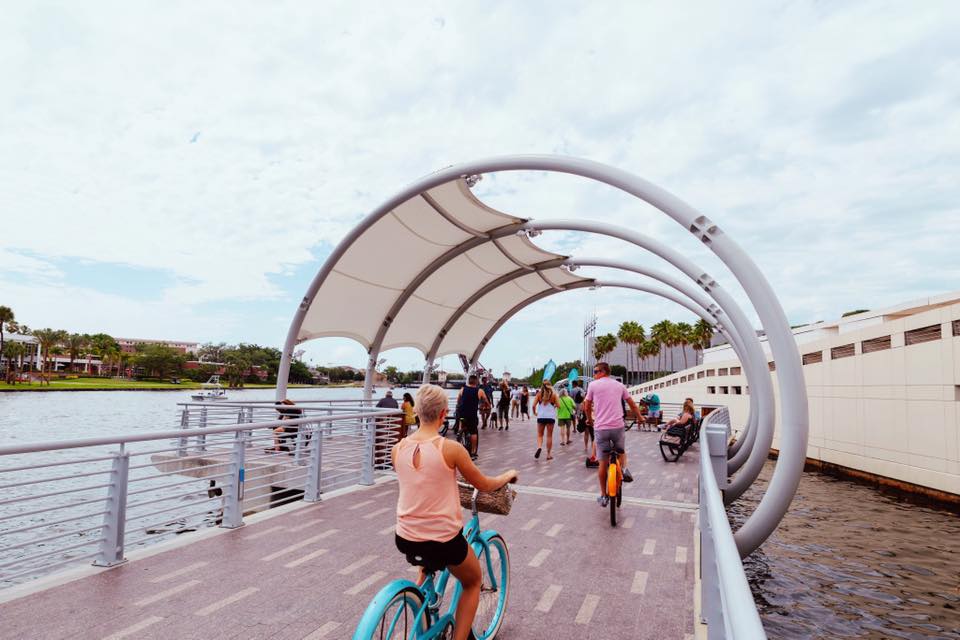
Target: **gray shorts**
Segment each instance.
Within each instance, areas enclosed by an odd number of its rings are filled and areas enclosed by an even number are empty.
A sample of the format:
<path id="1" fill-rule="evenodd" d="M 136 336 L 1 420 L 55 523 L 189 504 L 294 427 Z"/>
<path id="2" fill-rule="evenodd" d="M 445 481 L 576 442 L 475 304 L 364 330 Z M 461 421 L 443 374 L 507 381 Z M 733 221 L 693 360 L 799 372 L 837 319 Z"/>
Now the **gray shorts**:
<path id="1" fill-rule="evenodd" d="M 611 451 L 614 450 L 621 455 L 625 453 L 625 429 L 621 427 L 609 429 L 608 428 L 600 429 L 596 429 L 595 436 L 598 454 L 598 459 L 607 459 Z"/>

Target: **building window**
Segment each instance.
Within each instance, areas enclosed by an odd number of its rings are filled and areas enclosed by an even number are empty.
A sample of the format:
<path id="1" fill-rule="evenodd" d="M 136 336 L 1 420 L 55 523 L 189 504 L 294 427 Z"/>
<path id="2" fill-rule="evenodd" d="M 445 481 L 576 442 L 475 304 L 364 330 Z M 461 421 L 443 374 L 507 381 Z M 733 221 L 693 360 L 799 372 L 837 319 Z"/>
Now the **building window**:
<path id="1" fill-rule="evenodd" d="M 952 335 L 956 337 L 960 335 L 960 319 L 952 321 Z"/>
<path id="2" fill-rule="evenodd" d="M 818 351 L 816 352 L 809 353 L 802 355 L 802 361 L 803 365 L 821 363 L 823 359 L 823 351 Z"/>
<path id="3" fill-rule="evenodd" d="M 710 369 L 706 370 L 706 376 L 709 377 L 713 377 L 715 374 L 715 370 L 713 369 Z"/>
<path id="4" fill-rule="evenodd" d="M 775 362 L 769 362 L 768 365 L 769 370 L 772 372 L 776 370 L 776 367 Z"/>
<path id="5" fill-rule="evenodd" d="M 719 368 L 717 374 L 719 376 L 724 376 L 728 375 L 728 369 L 726 368 Z"/>
<path id="6" fill-rule="evenodd" d="M 728 387 L 726 386 L 722 386 L 718 389 L 720 389 L 720 394 L 728 394 Z"/>
<path id="7" fill-rule="evenodd" d="M 745 390 L 745 394 L 748 395 L 750 395 L 750 390 L 749 386 L 746 386 Z"/>
<path id="8" fill-rule="evenodd" d="M 710 394 L 714 394 L 716 393 L 715 389 L 717 389 L 713 386 L 708 386 L 707 389 L 707 393 Z"/>
<path id="9" fill-rule="evenodd" d="M 730 375 L 741 375 L 742 371 L 741 367 L 731 367 L 730 370 Z"/>
<path id="10" fill-rule="evenodd" d="M 861 350 L 863 354 L 879 351 L 891 349 L 891 336 L 883 336 L 880 337 L 862 341 L 861 344 Z"/>
<path id="11" fill-rule="evenodd" d="M 740 386 L 733 386 L 732 389 L 732 393 L 735 395 L 742 395 L 742 387 Z"/>
<path id="12" fill-rule="evenodd" d="M 905 345 L 908 346 L 933 341 L 940 340 L 942 337 L 941 324 L 937 324 L 904 332 Z"/>
<path id="13" fill-rule="evenodd" d="M 855 344 L 849 344 L 831 348 L 831 358 L 832 360 L 843 358 L 855 356 Z"/>
<path id="14" fill-rule="evenodd" d="M 697 372 L 697 379 L 700 379 L 704 377 L 705 376 L 705 372 L 704 371 L 701 371 Z"/>

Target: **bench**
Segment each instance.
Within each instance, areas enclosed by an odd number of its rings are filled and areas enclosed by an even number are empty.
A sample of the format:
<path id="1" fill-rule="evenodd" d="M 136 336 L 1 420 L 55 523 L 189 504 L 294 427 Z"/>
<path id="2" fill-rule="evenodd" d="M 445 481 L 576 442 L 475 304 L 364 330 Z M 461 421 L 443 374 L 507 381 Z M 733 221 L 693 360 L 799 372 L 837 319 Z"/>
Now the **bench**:
<path id="1" fill-rule="evenodd" d="M 670 427 L 661 435 L 658 443 L 663 459 L 668 462 L 676 462 L 691 445 L 699 440 L 700 426 L 700 420 L 695 416 L 692 421 L 686 425 L 674 425 Z"/>

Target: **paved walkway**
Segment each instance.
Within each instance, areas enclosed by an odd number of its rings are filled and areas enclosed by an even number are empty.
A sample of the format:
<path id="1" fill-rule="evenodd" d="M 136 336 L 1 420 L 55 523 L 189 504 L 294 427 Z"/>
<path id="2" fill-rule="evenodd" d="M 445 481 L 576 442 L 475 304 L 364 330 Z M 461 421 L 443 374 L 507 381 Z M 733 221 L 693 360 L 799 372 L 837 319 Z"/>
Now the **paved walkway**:
<path id="1" fill-rule="evenodd" d="M 397 487 L 392 480 L 249 523 L 243 528 L 210 537 L 0 605 L 0 638 L 202 638 L 349 639 L 365 606 L 380 587 L 394 577 L 414 574 L 392 544 Z M 491 474 L 512 466 L 520 469 L 520 495 L 510 516 L 482 515 L 482 526 L 502 531 L 509 547 L 513 580 L 506 618 L 499 639 L 684 638 L 693 635 L 694 538 L 698 463 L 696 446 L 676 464 L 663 463 L 656 446 L 657 434 L 628 432 L 628 452 L 636 481 L 626 487 L 620 527 L 611 529 L 607 511 L 596 506 L 596 470 L 585 468 L 582 445 L 556 446 L 553 461 L 533 460 L 535 428 L 531 423 L 515 423 L 509 431 L 481 431 L 480 466 Z"/>

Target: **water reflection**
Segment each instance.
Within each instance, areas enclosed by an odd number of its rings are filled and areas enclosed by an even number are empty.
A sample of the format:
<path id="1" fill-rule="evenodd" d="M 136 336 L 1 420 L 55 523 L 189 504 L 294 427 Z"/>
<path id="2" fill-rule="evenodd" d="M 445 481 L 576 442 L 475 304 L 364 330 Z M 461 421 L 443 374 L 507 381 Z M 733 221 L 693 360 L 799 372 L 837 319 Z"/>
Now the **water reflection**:
<path id="1" fill-rule="evenodd" d="M 805 473 L 790 511 L 771 538 L 744 565 L 768 635 L 772 638 L 960 638 L 960 519 L 950 510 L 920 505 L 880 490 L 816 473 Z M 774 466 L 769 461 L 757 483 L 731 511 L 731 519 L 737 527 L 760 500 Z"/>

